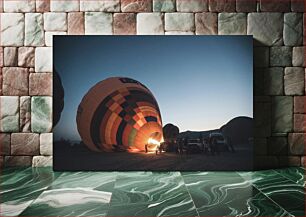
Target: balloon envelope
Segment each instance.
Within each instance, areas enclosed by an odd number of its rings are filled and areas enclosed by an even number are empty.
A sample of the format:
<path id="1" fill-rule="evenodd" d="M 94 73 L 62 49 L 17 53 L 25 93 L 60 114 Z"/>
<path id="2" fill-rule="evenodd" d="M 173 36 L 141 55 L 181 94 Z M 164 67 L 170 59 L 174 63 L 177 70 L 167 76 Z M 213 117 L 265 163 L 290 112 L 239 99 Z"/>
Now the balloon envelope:
<path id="1" fill-rule="evenodd" d="M 162 129 L 162 122 L 158 104 L 150 90 L 142 84 L 134 79 L 119 77 L 113 77 L 99 82 L 90 89 L 83 98 L 78 108 L 76 120 L 78 131 L 84 143 L 93 151 L 104 151 L 127 150 L 133 151 L 138 150 L 145 150 L 145 146 L 150 138 L 161 142 L 163 134 Z"/>

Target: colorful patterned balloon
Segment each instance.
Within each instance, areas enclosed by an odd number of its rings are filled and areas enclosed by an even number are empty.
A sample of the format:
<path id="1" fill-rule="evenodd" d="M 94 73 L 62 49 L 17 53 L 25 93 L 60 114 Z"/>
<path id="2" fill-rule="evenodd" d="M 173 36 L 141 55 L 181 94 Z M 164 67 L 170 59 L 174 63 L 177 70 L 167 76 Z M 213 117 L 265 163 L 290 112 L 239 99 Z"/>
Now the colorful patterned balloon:
<path id="1" fill-rule="evenodd" d="M 160 142 L 163 136 L 161 114 L 156 100 L 148 88 L 141 83 L 133 79 L 120 77 L 113 77 L 102 81 L 93 86 L 86 94 L 79 105 L 76 118 L 78 131 L 84 143 L 93 151 L 117 151 L 115 150 L 141 151 L 145 150 L 145 146 L 151 138 Z"/>

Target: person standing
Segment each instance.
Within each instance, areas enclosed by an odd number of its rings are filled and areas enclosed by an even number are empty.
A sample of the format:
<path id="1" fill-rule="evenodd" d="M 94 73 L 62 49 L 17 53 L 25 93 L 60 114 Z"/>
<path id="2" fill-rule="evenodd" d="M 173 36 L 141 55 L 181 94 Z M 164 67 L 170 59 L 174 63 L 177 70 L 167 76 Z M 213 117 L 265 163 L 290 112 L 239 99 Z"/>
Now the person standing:
<path id="1" fill-rule="evenodd" d="M 186 154 L 190 153 L 189 152 L 188 142 L 189 138 L 187 137 L 185 137 L 184 144 L 186 150 Z M 182 147 L 182 154 L 183 152 L 183 145 Z"/>
<path id="2" fill-rule="evenodd" d="M 182 139 L 180 140 L 179 149 L 179 153 L 180 155 L 183 154 L 183 146 L 184 140 Z"/>
<path id="3" fill-rule="evenodd" d="M 176 154 L 179 154 L 179 146 L 181 141 L 179 140 L 181 139 L 177 139 L 175 144 L 174 149 Z"/>
<path id="4" fill-rule="evenodd" d="M 207 138 L 203 140 L 204 148 L 204 153 L 207 154 L 211 152 L 210 149 L 209 145 L 209 141 Z"/>
<path id="5" fill-rule="evenodd" d="M 216 150 L 215 151 L 214 142 L 214 137 L 209 137 L 209 142 L 208 143 L 210 147 L 211 153 L 213 155 L 214 155 Z"/>
<path id="6" fill-rule="evenodd" d="M 161 154 L 163 150 L 163 143 L 161 143 L 158 148 L 159 150 L 160 155 Z"/>
<path id="7" fill-rule="evenodd" d="M 205 148 L 204 143 L 204 141 L 202 133 L 200 133 L 199 140 L 200 140 L 201 148 L 201 152 L 203 153 Z"/>
<path id="8" fill-rule="evenodd" d="M 217 140 L 217 138 L 214 138 L 214 141 L 213 139 L 215 148 L 217 155 L 221 154 L 220 153 L 219 146 Z"/>
<path id="9" fill-rule="evenodd" d="M 213 155 L 215 154 L 219 155 L 219 150 L 217 142 L 217 139 L 215 137 L 211 137 L 211 148 Z"/>
<path id="10" fill-rule="evenodd" d="M 231 152 L 235 152 L 235 150 L 232 143 L 231 137 L 228 136 L 227 139 L 227 143 L 228 147 Z"/>

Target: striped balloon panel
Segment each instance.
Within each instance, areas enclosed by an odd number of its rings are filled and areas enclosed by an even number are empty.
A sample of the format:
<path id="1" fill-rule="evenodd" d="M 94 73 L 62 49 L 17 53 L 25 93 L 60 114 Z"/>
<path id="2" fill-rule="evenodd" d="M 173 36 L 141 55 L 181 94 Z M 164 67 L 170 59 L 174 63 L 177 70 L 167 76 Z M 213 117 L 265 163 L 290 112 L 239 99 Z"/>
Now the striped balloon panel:
<path id="1" fill-rule="evenodd" d="M 143 150 L 148 138 L 153 137 L 158 140 L 160 140 L 162 136 L 162 126 L 159 109 L 157 103 L 152 95 L 144 91 L 140 88 L 134 87 L 128 87 L 126 88 L 122 88 L 115 91 L 106 97 L 97 108 L 91 121 L 90 128 L 91 139 L 99 150 L 104 150 L 109 151 L 113 149 L 114 145 L 123 149 L 128 149 L 132 147 Z"/>

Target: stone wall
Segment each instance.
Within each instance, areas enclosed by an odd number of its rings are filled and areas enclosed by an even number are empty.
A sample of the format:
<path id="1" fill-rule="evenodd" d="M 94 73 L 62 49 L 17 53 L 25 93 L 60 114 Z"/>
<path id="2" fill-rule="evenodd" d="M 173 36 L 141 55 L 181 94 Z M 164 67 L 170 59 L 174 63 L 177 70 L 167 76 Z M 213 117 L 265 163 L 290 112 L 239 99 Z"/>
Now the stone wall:
<path id="1" fill-rule="evenodd" d="M 254 35 L 254 86 L 255 148 L 256 160 L 258 168 L 292 165 L 296 166 L 305 165 L 304 156 L 305 128 L 305 56 L 304 49 L 305 44 L 303 24 L 305 17 L 303 0 L 172 0 L 0 0 L 1 21 L 0 54 L 0 163 L 9 166 L 52 165 L 52 36 L 56 34 L 69 35 L 98 34 L 131 35 L 135 34 L 172 35 Z"/>

